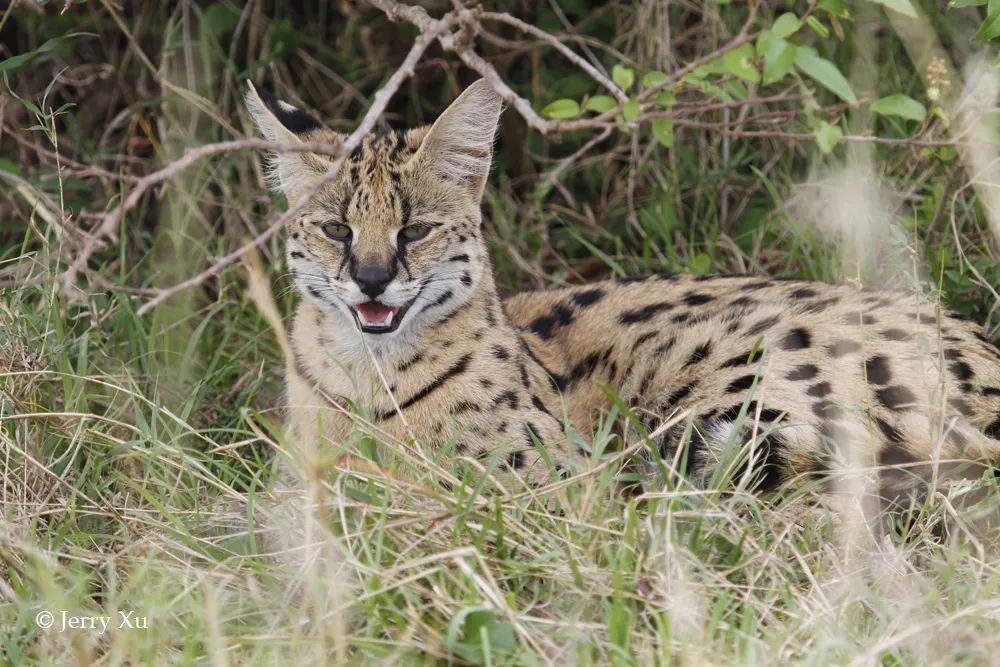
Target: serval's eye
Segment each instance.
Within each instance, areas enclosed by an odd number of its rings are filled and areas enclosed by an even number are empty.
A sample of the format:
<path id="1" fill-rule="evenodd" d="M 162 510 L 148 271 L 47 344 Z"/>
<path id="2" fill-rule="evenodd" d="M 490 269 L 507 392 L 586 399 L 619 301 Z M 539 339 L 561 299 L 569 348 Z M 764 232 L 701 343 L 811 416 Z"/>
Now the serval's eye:
<path id="1" fill-rule="evenodd" d="M 352 232 L 349 226 L 342 224 L 337 224 L 331 223 L 322 226 L 322 231 L 331 239 L 343 242 L 349 241 L 352 235 Z"/>
<path id="2" fill-rule="evenodd" d="M 403 228 L 399 234 L 400 239 L 406 242 L 412 242 L 420 240 L 426 237 L 430 232 L 432 228 L 430 226 L 422 225 L 411 225 Z"/>

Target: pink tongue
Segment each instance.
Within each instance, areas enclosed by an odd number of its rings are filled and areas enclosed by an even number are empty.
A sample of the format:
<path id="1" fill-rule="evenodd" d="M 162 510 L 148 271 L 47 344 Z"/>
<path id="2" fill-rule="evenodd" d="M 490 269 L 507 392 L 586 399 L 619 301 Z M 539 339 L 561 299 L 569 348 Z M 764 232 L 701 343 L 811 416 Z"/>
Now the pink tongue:
<path id="1" fill-rule="evenodd" d="M 370 301 L 353 306 L 364 323 L 370 325 L 379 325 L 387 323 L 391 315 L 395 313 L 398 309 L 397 307 L 390 307 L 376 301 Z"/>

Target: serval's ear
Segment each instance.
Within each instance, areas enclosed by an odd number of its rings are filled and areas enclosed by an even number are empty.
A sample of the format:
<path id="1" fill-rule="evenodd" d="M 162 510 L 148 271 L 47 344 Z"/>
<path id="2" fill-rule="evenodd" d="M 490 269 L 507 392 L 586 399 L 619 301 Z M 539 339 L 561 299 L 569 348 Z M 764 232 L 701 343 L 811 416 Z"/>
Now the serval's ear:
<path id="1" fill-rule="evenodd" d="M 443 113 L 428 131 L 413 159 L 422 167 L 429 169 L 443 179 L 463 184 L 477 200 L 482 196 L 491 163 L 494 139 L 503 105 L 501 98 L 484 79 L 480 79 L 468 87 Z"/>
<path id="2" fill-rule="evenodd" d="M 258 89 L 248 80 L 248 90 L 245 97 L 246 106 L 261 135 L 270 141 L 283 142 L 316 141 L 335 145 L 344 140 L 342 135 L 330 131 L 318 120 L 308 113 L 280 99 L 264 88 Z M 270 157 L 268 173 L 269 185 L 281 190 L 290 201 L 326 169 L 330 162 L 330 157 L 313 153 L 277 152 Z"/>

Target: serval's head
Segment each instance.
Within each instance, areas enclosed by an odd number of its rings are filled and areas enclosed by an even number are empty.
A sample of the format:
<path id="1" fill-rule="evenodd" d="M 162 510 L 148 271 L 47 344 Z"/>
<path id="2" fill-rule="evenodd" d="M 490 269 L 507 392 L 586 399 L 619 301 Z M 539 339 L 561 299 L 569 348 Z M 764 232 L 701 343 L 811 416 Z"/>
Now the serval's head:
<path id="1" fill-rule="evenodd" d="M 369 137 L 348 157 L 337 175 L 314 194 L 307 194 L 335 158 L 312 153 L 279 153 L 270 160 L 272 184 L 283 191 L 292 206 L 309 197 L 288 228 L 287 259 L 297 290 L 325 310 L 343 315 L 346 324 L 381 339 L 417 332 L 447 318 L 471 298 L 490 269 L 481 231 L 480 203 L 491 162 L 493 141 L 502 107 L 500 97 L 482 80 L 469 87 L 431 126 Z M 246 99 L 249 110 L 263 137 L 277 141 L 304 141 L 340 144 L 347 137 L 330 130 L 309 114 L 251 86 Z"/>

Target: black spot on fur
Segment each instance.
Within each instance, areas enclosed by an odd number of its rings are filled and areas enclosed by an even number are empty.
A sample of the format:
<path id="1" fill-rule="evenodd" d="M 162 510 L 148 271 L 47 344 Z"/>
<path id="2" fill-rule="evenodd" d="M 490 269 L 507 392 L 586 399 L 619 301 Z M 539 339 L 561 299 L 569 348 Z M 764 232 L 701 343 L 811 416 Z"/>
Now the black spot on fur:
<path id="1" fill-rule="evenodd" d="M 690 312 L 683 312 L 678 314 L 671 317 L 671 322 L 678 324 L 686 323 L 687 321 L 691 319 L 692 315 Z"/>
<path id="2" fill-rule="evenodd" d="M 780 321 L 780 316 L 773 316 L 758 322 L 747 329 L 747 333 L 750 335 L 757 335 L 777 325 Z"/>
<path id="3" fill-rule="evenodd" d="M 890 410 L 895 410 L 904 409 L 916 403 L 916 397 L 911 390 L 906 387 L 898 385 L 895 385 L 876 390 L 876 396 L 880 403 Z"/>
<path id="4" fill-rule="evenodd" d="M 719 422 L 733 422 L 737 420 L 742 409 L 742 403 L 731 406 L 715 415 L 708 413 L 703 417 L 706 421 L 713 420 Z M 756 402 L 752 400 L 748 406 L 747 414 L 754 415 Z"/>
<path id="5" fill-rule="evenodd" d="M 643 334 L 636 339 L 632 346 L 631 351 L 634 353 L 637 349 L 639 347 L 646 342 L 657 335 L 658 332 L 654 331 L 650 331 Z"/>
<path id="6" fill-rule="evenodd" d="M 644 396 L 648 390 L 649 385 L 655 376 L 657 369 L 656 365 L 646 370 L 639 383 L 637 394 L 640 396 Z"/>
<path id="7" fill-rule="evenodd" d="M 472 278 L 468 273 L 464 273 L 461 278 L 461 283 L 466 287 L 470 287 L 472 284 Z"/>
<path id="8" fill-rule="evenodd" d="M 468 263 L 470 259 L 468 254 L 462 253 L 463 254 L 456 255 L 448 259 L 449 262 Z"/>
<path id="9" fill-rule="evenodd" d="M 949 364 L 949 369 L 958 381 L 963 382 L 970 380 L 973 376 L 973 372 L 970 365 L 964 361 L 955 361 Z"/>
<path id="10" fill-rule="evenodd" d="M 806 393 L 810 396 L 820 398 L 827 396 L 832 392 L 831 386 L 829 382 L 821 382 L 809 387 Z"/>
<path id="11" fill-rule="evenodd" d="M 879 457 L 879 461 L 880 465 L 902 465 L 915 463 L 918 460 L 904 448 L 901 442 L 897 441 L 892 443 L 880 452 Z"/>
<path id="12" fill-rule="evenodd" d="M 522 385 L 526 388 L 530 388 L 530 379 L 527 370 L 526 364 L 522 361 L 519 364 L 519 372 Z M 558 386 L 563 382 L 561 376 L 554 376 L 553 382 Z"/>
<path id="13" fill-rule="evenodd" d="M 756 348 L 746 353 L 737 355 L 729 359 L 722 364 L 719 368 L 726 368 L 739 367 L 755 363 L 760 357 L 762 352 L 760 348 Z"/>
<path id="14" fill-rule="evenodd" d="M 529 448 L 534 448 L 536 439 L 544 448 L 545 444 L 542 438 L 540 432 L 532 423 L 527 422 L 524 427 L 524 432 L 526 443 Z"/>
<path id="15" fill-rule="evenodd" d="M 600 289 L 592 289 L 574 294 L 571 299 L 575 304 L 581 307 L 587 307 L 596 303 L 605 296 L 605 292 Z"/>
<path id="16" fill-rule="evenodd" d="M 877 385 L 885 385 L 891 382 L 892 376 L 889 366 L 889 360 L 885 357 L 880 355 L 872 357 L 865 361 L 864 366 L 865 374 L 869 383 Z"/>
<path id="17" fill-rule="evenodd" d="M 442 386 L 450 379 L 465 372 L 472 357 L 470 352 L 459 359 L 443 373 L 418 391 L 405 401 L 399 404 L 399 409 L 404 410 L 427 397 Z M 376 419 L 380 421 L 393 417 L 397 414 L 395 408 L 376 414 Z"/>
<path id="18" fill-rule="evenodd" d="M 500 345 L 495 345 L 492 347 L 493 355 L 497 360 L 504 360 L 509 359 L 510 355 L 509 351 Z"/>
<path id="19" fill-rule="evenodd" d="M 797 306 L 797 311 L 804 313 L 818 313 L 823 312 L 840 301 L 839 297 L 832 297 L 823 299 Z"/>
<path id="20" fill-rule="evenodd" d="M 774 422 L 779 420 L 782 414 L 782 411 L 774 409 L 768 408 L 762 408 L 760 415 L 760 422 Z"/>
<path id="21" fill-rule="evenodd" d="M 758 304 L 758 301 L 748 296 L 742 296 L 733 300 L 729 305 L 732 307 L 738 307 L 740 308 L 754 306 Z"/>
<path id="22" fill-rule="evenodd" d="M 565 381 L 565 387 L 569 387 L 580 380 L 593 374 L 601 362 L 606 362 L 610 356 L 611 352 L 611 348 L 607 348 L 603 353 L 593 352 L 587 356 L 572 368 Z"/>
<path id="23" fill-rule="evenodd" d="M 734 380 L 727 386 L 726 393 L 734 393 L 746 390 L 753 386 L 756 375 L 751 374 L 740 377 Z"/>
<path id="24" fill-rule="evenodd" d="M 920 323 L 925 324 L 936 324 L 938 321 L 936 317 L 932 315 L 920 314 L 917 319 L 918 319 Z"/>
<path id="25" fill-rule="evenodd" d="M 616 280 L 619 284 L 628 284 L 642 282 L 646 281 L 650 276 L 627 276 L 625 277 L 617 277 Z"/>
<path id="26" fill-rule="evenodd" d="M 451 414 L 456 415 L 468 412 L 481 412 L 482 407 L 472 402 L 463 400 L 455 404 L 451 409 Z"/>
<path id="27" fill-rule="evenodd" d="M 519 451 L 516 451 L 509 454 L 506 458 L 506 462 L 509 467 L 513 469 L 519 469 L 523 467 L 525 463 L 523 454 Z"/>
<path id="28" fill-rule="evenodd" d="M 434 305 L 439 306 L 443 305 L 452 298 L 453 294 L 452 290 L 446 290 L 435 300 Z"/>
<path id="29" fill-rule="evenodd" d="M 669 395 L 664 402 L 664 408 L 669 408 L 675 406 L 680 401 L 689 396 L 694 387 L 694 383 L 690 383 L 683 386 Z"/>
<path id="30" fill-rule="evenodd" d="M 763 280 L 761 281 L 753 282 L 742 286 L 742 289 L 751 290 L 757 290 L 765 288 L 771 286 L 771 281 L 767 280 Z"/>
<path id="31" fill-rule="evenodd" d="M 304 253 L 297 251 L 292 251 L 289 253 L 291 258 L 296 259 L 304 259 L 305 257 Z"/>
<path id="32" fill-rule="evenodd" d="M 423 352 L 418 351 L 413 357 L 399 365 L 397 370 L 400 372 L 404 372 L 413 366 L 421 361 L 424 357 Z"/>
<path id="33" fill-rule="evenodd" d="M 645 321 L 662 312 L 668 311 L 674 307 L 670 302 L 662 302 L 648 305 L 644 307 L 624 312 L 619 315 L 618 322 L 623 325 L 627 325 Z"/>
<path id="34" fill-rule="evenodd" d="M 839 358 L 851 353 L 862 351 L 862 344 L 856 341 L 845 340 L 841 340 L 833 343 L 826 348 L 830 355 L 835 358 Z"/>
<path id="35" fill-rule="evenodd" d="M 674 337 L 670 337 L 664 342 L 659 345 L 654 351 L 654 355 L 662 355 L 668 352 L 674 345 L 676 341 Z"/>
<path id="36" fill-rule="evenodd" d="M 498 395 L 494 400 L 494 406 L 499 407 L 506 403 L 507 407 L 511 409 L 518 409 L 519 405 L 519 402 L 517 394 L 514 390 L 505 390 Z"/>
<path id="37" fill-rule="evenodd" d="M 816 377 L 819 372 L 819 368 L 813 364 L 804 364 L 799 366 L 798 366 L 786 375 L 786 379 L 793 381 L 799 381 L 810 380 Z"/>
<path id="38" fill-rule="evenodd" d="M 803 328 L 797 328 L 790 331 L 781 341 L 779 345 L 782 349 L 792 351 L 790 350 L 806 349 L 810 347 L 811 343 L 811 337 L 809 332 Z"/>
<path id="39" fill-rule="evenodd" d="M 685 365 L 686 366 L 697 364 L 707 358 L 711 351 L 712 347 L 711 342 L 706 342 L 695 348 Z"/>
<path id="40" fill-rule="evenodd" d="M 985 434 L 992 438 L 1000 439 L 1000 416 L 997 419 L 985 428 Z"/>
<path id="41" fill-rule="evenodd" d="M 985 396 L 1000 396 L 1000 387 L 984 387 L 982 390 L 982 394 Z"/>
<path id="42" fill-rule="evenodd" d="M 790 297 L 798 299 L 809 298 L 817 296 L 818 294 L 816 291 L 810 288 L 800 288 L 790 293 Z"/>
<path id="43" fill-rule="evenodd" d="M 874 422 L 881 432 L 886 441 L 892 444 L 902 444 L 904 441 L 903 435 L 894 427 L 886 421 L 877 417 L 874 418 Z"/>
<path id="44" fill-rule="evenodd" d="M 958 398 L 951 398 L 948 402 L 951 407 L 961 414 L 966 416 L 970 416 L 974 413 L 971 407 L 965 400 Z"/>
<path id="45" fill-rule="evenodd" d="M 896 328 L 891 328 L 882 331 L 881 335 L 889 340 L 898 341 L 906 340 L 910 338 L 910 334 L 904 330 Z"/>
<path id="46" fill-rule="evenodd" d="M 714 301 L 715 297 L 695 292 L 686 295 L 682 300 L 688 305 L 694 306 L 697 305 L 702 305 Z"/>
<path id="47" fill-rule="evenodd" d="M 784 470 L 787 464 L 783 452 L 787 446 L 781 433 L 773 432 L 766 435 L 761 439 L 757 446 L 754 470 L 757 474 L 756 489 L 760 491 L 773 491 L 779 488 L 784 480 Z M 739 481 L 741 470 L 736 470 L 732 479 Z"/>
<path id="48" fill-rule="evenodd" d="M 556 305 L 550 315 L 541 316 L 537 318 L 529 324 L 529 329 L 545 341 L 552 337 L 554 329 L 559 326 L 564 326 L 569 324 L 573 321 L 574 311 L 565 305 Z"/>

